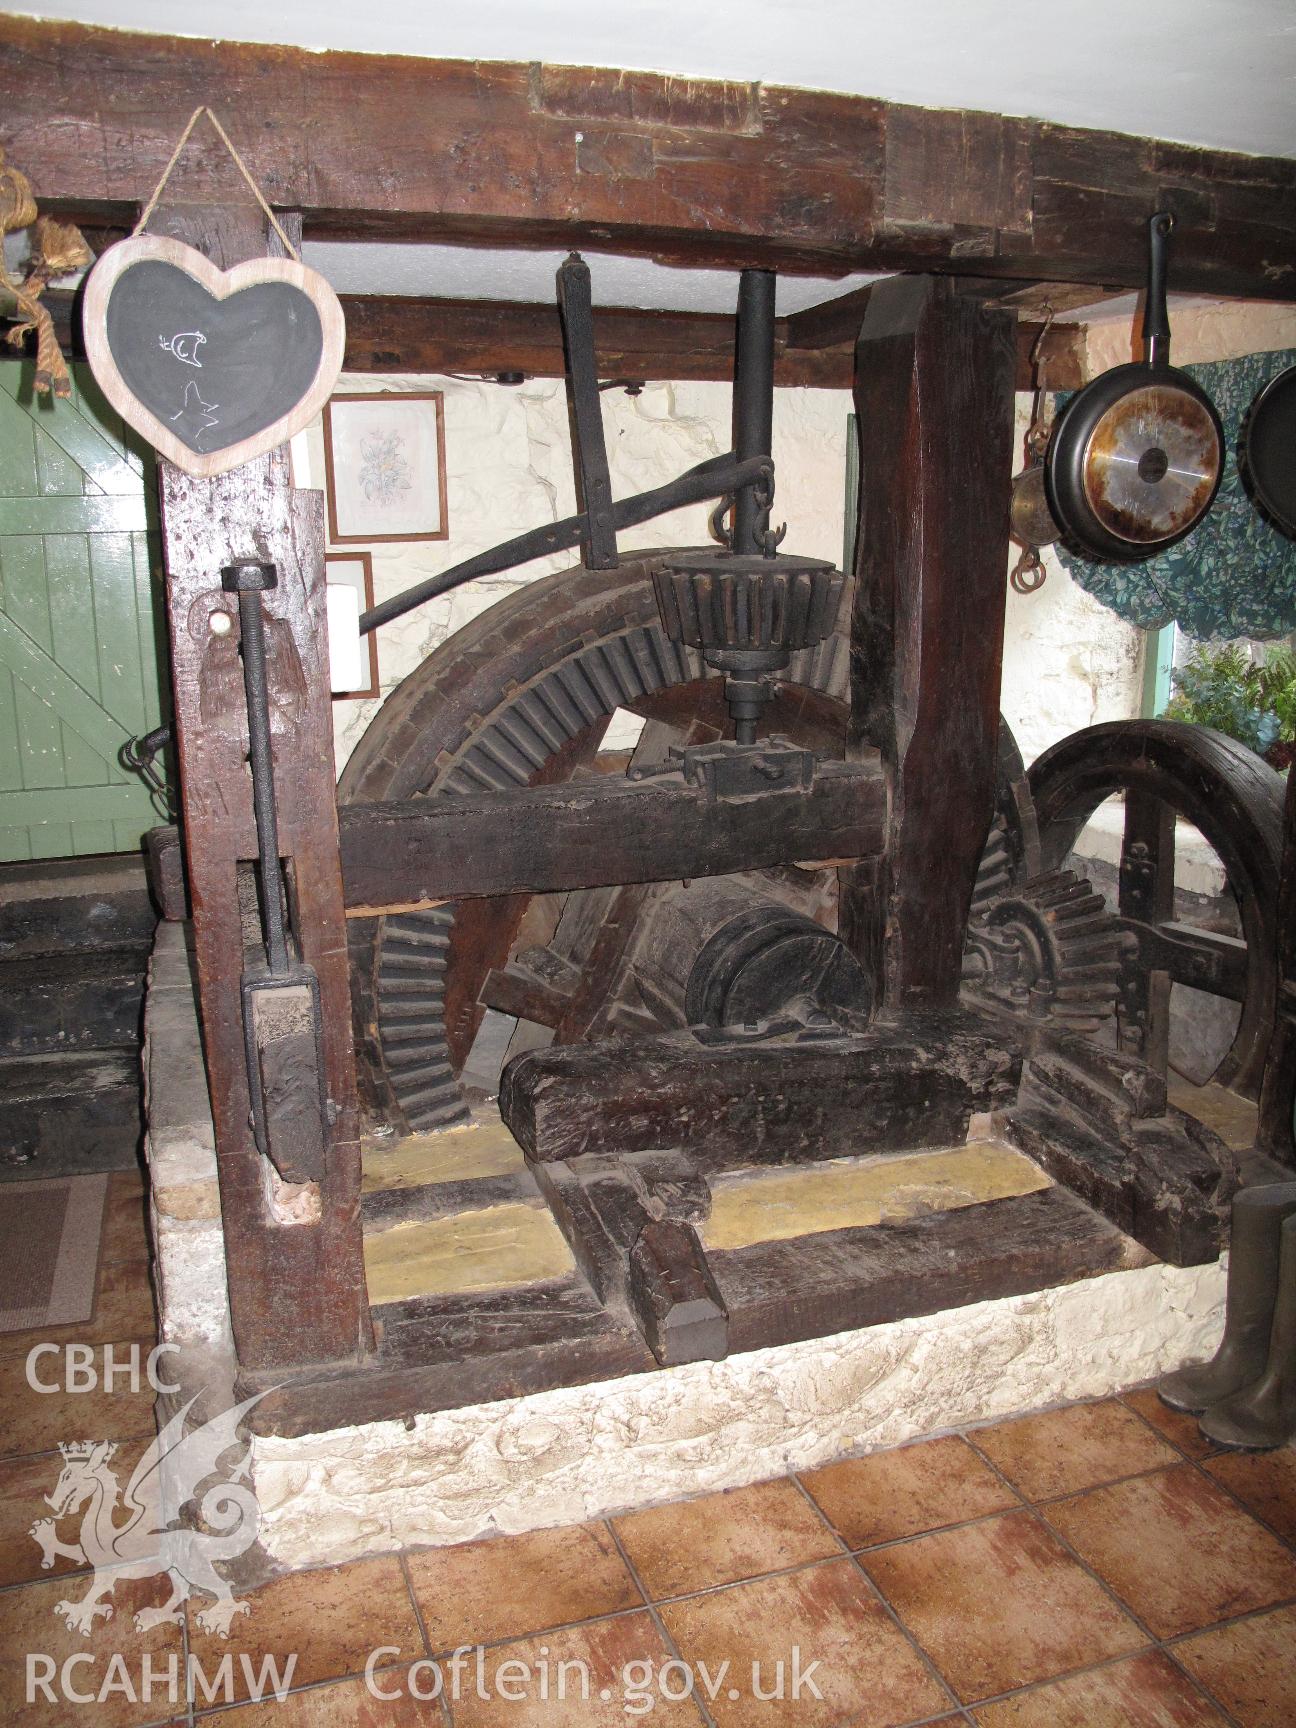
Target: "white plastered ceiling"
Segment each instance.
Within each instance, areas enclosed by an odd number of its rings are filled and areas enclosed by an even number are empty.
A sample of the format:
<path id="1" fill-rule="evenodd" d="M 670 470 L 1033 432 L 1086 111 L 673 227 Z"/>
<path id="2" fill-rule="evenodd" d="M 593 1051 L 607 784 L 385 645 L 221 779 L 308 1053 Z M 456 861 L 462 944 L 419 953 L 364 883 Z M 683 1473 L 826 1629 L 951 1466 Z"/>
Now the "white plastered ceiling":
<path id="1" fill-rule="evenodd" d="M 308 242 L 303 246 L 303 260 L 322 273 L 338 293 L 375 293 L 530 302 L 553 302 L 557 269 L 567 255 L 564 251 L 487 250 L 441 245 Z M 738 276 L 732 271 L 663 266 L 650 260 L 600 252 L 588 254 L 595 305 L 732 314 L 735 306 Z M 860 287 L 876 277 L 858 274 L 836 279 L 781 276 L 776 288 L 778 313 L 783 316 Z"/>

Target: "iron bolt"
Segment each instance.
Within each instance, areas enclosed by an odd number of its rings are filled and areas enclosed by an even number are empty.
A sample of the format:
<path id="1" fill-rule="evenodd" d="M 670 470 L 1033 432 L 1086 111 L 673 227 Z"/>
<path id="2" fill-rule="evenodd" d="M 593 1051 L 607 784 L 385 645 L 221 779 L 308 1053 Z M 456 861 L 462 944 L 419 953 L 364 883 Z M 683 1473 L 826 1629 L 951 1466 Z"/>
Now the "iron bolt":
<path id="1" fill-rule="evenodd" d="M 221 569 L 222 587 L 225 591 L 240 594 L 265 591 L 277 587 L 277 568 L 274 563 L 255 560 L 238 560 Z"/>

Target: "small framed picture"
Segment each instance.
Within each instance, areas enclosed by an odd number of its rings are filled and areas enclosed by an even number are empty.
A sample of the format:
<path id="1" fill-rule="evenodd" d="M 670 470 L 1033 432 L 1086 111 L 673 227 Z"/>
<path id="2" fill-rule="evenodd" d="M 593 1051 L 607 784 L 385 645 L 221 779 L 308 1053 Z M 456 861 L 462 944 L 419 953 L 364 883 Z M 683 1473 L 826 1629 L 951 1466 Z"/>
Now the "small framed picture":
<path id="1" fill-rule="evenodd" d="M 333 544 L 401 542 L 448 539 L 443 393 L 435 391 L 412 394 L 388 392 L 334 395 L 324 407 L 323 420 L 330 539 Z"/>
<path id="2" fill-rule="evenodd" d="M 325 572 L 328 589 L 349 588 L 355 591 L 355 602 L 345 608 L 345 618 L 339 617 L 338 641 L 334 644 L 332 628 L 330 633 L 331 661 L 333 672 L 333 700 L 373 697 L 380 695 L 376 631 L 355 640 L 352 621 L 374 606 L 372 555 L 368 552 L 328 552 L 325 556 Z"/>

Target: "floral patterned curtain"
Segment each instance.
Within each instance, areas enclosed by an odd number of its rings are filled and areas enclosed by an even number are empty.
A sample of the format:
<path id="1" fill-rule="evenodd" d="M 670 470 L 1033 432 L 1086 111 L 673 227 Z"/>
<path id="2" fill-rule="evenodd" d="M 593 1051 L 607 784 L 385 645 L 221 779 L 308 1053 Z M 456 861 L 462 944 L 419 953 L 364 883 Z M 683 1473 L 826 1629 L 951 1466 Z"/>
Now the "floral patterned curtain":
<path id="1" fill-rule="evenodd" d="M 1252 504 L 1238 474 L 1236 451 L 1242 421 L 1259 390 L 1273 377 L 1296 363 L 1296 349 L 1182 368 L 1211 396 L 1223 423 L 1226 446 L 1224 474 L 1218 494 L 1205 520 L 1184 540 L 1157 557 L 1133 566 L 1090 563 L 1059 544 L 1058 557 L 1075 581 L 1126 620 L 1147 629 L 1160 628 L 1172 620 L 1197 638 L 1270 637 L 1296 629 L 1296 543 L 1265 521 Z"/>

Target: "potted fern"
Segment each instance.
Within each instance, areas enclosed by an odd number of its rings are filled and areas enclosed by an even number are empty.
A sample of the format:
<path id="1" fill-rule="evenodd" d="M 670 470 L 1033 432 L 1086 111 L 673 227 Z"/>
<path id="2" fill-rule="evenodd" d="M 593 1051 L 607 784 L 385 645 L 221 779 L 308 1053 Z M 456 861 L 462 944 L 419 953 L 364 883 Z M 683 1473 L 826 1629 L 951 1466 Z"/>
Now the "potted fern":
<path id="1" fill-rule="evenodd" d="M 1186 664 L 1173 672 L 1174 693 L 1165 713 L 1169 719 L 1210 726 L 1242 742 L 1283 772 L 1296 756 L 1296 654 L 1288 647 L 1270 647 L 1258 660 L 1240 643 L 1218 645 L 1199 644 Z"/>

